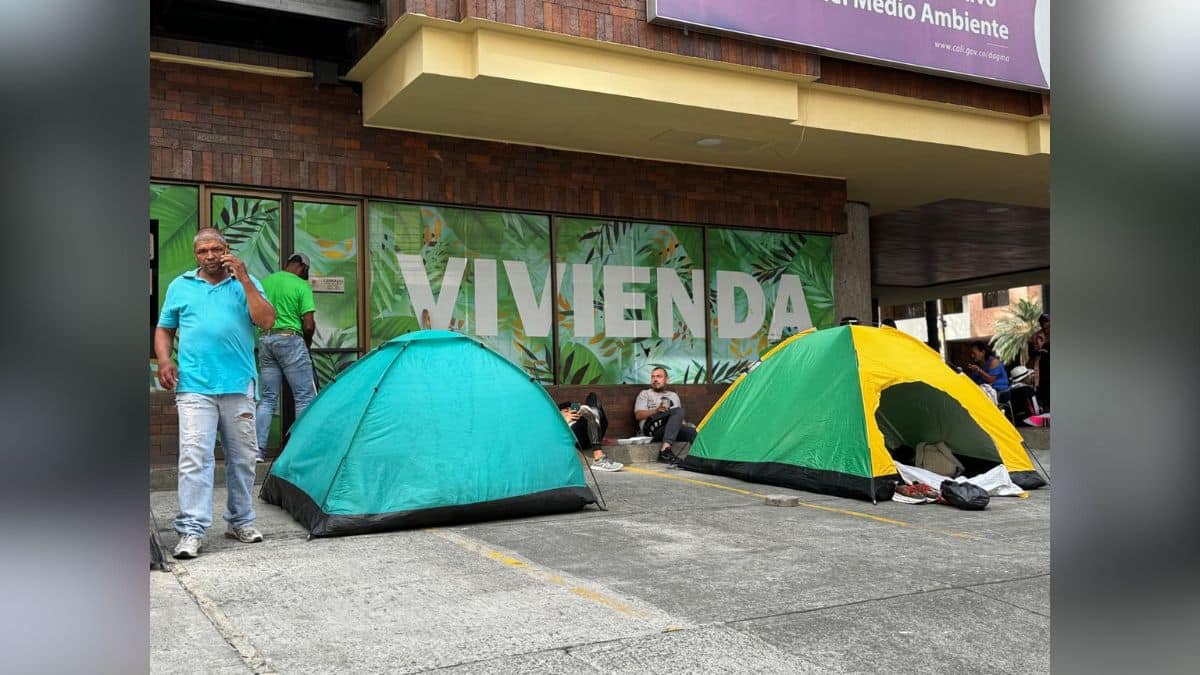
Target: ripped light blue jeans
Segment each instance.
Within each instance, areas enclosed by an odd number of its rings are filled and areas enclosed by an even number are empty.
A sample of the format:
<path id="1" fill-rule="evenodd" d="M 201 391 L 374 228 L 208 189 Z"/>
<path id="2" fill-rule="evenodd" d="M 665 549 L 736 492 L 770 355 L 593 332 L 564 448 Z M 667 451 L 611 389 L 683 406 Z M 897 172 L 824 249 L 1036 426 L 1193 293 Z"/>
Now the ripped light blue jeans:
<path id="1" fill-rule="evenodd" d="M 252 493 L 255 477 L 255 403 L 252 396 L 244 394 L 210 395 L 191 393 L 178 393 L 176 397 L 179 425 L 178 496 L 180 510 L 173 526 L 178 534 L 203 537 L 212 520 L 213 490 L 215 463 L 214 449 L 218 430 L 221 436 L 224 455 L 227 492 L 225 519 L 231 527 L 242 527 L 252 524 L 255 519 Z"/>

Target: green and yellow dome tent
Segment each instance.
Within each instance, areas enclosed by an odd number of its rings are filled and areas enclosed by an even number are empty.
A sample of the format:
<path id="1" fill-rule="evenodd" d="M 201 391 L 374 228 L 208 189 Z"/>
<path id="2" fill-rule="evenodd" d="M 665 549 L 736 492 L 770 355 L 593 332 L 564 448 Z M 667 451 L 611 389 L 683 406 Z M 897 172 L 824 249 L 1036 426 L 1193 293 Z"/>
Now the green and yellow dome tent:
<path id="1" fill-rule="evenodd" d="M 734 382 L 698 426 L 698 436 L 681 464 L 682 468 L 821 493 L 877 500 L 891 498 L 899 473 L 888 449 L 943 440 L 970 471 L 981 472 L 1003 463 L 1014 483 L 1026 490 L 1047 484 L 1036 470 L 1017 430 L 973 381 L 949 368 L 935 351 L 911 336 L 892 328 L 849 325 L 821 330 L 812 329 L 790 337 L 765 354 L 757 366 Z"/>
<path id="2" fill-rule="evenodd" d="M 573 435 L 544 388 L 520 368 L 469 336 L 446 331 L 426 330 L 395 337 L 354 363 L 323 389 L 294 424 L 286 449 L 273 464 L 259 496 L 265 501 L 283 507 L 314 536 L 335 536 L 488 519 L 497 519 L 572 511 L 597 501 L 586 482 Z"/>

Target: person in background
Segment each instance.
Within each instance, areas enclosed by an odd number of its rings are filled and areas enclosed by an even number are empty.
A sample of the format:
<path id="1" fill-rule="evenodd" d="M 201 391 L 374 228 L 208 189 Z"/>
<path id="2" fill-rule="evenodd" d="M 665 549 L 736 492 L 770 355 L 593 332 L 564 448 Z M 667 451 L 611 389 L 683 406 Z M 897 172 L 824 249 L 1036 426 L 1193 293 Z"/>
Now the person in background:
<path id="1" fill-rule="evenodd" d="M 154 336 L 154 347 L 158 365 L 158 380 L 164 389 L 175 391 L 179 428 L 178 497 L 180 510 L 173 525 L 180 538 L 172 554 L 176 559 L 196 558 L 212 518 L 216 433 L 221 432 L 227 490 L 226 536 L 247 544 L 264 540 L 256 527 L 252 493 L 255 477 L 255 402 L 257 373 L 254 358 L 254 327 L 269 329 L 276 321 L 276 312 L 263 293 L 260 282 L 249 274 L 243 261 L 231 254 L 225 237 L 215 228 L 202 228 L 194 237 L 193 248 L 198 267 L 175 278 L 168 287 Z M 178 332 L 178 366 L 171 359 L 171 349 Z"/>
<path id="2" fill-rule="evenodd" d="M 262 282 L 266 297 L 276 309 L 277 317 L 272 327 L 261 335 L 258 341 L 258 350 L 262 395 L 256 409 L 257 461 L 263 463 L 272 420 L 281 394 L 283 380 L 286 379 L 294 400 L 294 419 L 298 419 L 316 395 L 313 365 L 309 351 L 315 331 L 315 302 L 311 286 L 307 281 L 310 265 L 306 254 L 297 252 L 288 257 L 283 269 L 266 277 Z"/>
<path id="3" fill-rule="evenodd" d="M 607 457 L 602 448 L 602 440 L 607 430 L 608 420 L 595 392 L 587 394 L 586 404 L 582 405 L 576 402 L 564 401 L 558 404 L 560 413 L 576 437 L 577 445 L 581 452 L 592 451 L 593 459 L 591 466 L 594 470 L 612 472 L 620 471 L 624 465 Z"/>
<path id="4" fill-rule="evenodd" d="M 977 340 L 971 343 L 968 352 L 968 362 L 963 371 L 975 382 L 980 385 L 987 384 L 1001 397 L 999 401 L 1004 402 L 1003 395 L 1009 390 L 1009 384 L 1008 375 L 1003 363 L 987 343 L 981 340 Z"/>
<path id="5" fill-rule="evenodd" d="M 694 428 L 685 424 L 685 413 L 677 394 L 669 389 L 668 375 L 665 369 L 660 366 L 652 369 L 649 389 L 641 391 L 635 400 L 634 415 L 643 434 L 649 435 L 655 441 L 661 441 L 659 456 L 660 461 L 672 462 L 684 456 L 691 442 L 695 440 L 696 432 Z"/>
<path id="6" fill-rule="evenodd" d="M 1046 332 L 1049 328 L 1049 315 L 1043 315 L 1044 321 L 1041 322 L 1043 329 L 1034 334 L 1030 341 L 1028 348 L 1029 357 L 1025 367 L 1034 371 L 1034 386 L 1037 391 L 1037 396 L 1043 410 L 1049 412 L 1049 387 L 1050 377 L 1049 373 L 1050 359 L 1049 338 Z"/>

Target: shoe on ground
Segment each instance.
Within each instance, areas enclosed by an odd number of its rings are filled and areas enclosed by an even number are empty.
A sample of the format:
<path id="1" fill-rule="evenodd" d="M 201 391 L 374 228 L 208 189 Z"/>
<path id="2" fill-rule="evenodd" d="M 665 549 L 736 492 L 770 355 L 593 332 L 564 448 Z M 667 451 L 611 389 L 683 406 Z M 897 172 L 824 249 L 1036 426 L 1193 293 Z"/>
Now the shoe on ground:
<path id="1" fill-rule="evenodd" d="M 265 463 L 266 462 L 266 458 L 265 457 L 260 455 L 261 456 L 256 456 L 256 460 L 255 460 L 257 464 Z"/>
<path id="2" fill-rule="evenodd" d="M 263 541 L 263 536 L 253 525 L 248 525 L 240 528 L 231 527 L 226 531 L 225 536 L 232 539 L 235 539 L 243 543 L 257 543 Z"/>
<path id="3" fill-rule="evenodd" d="M 591 465 L 593 470 L 611 472 L 616 472 L 621 470 L 625 466 L 623 464 L 612 460 L 603 455 L 598 459 L 594 460 Z"/>
<path id="4" fill-rule="evenodd" d="M 892 499 L 897 502 L 909 504 L 922 504 L 935 501 L 914 485 L 902 484 L 898 484 L 895 489 Z"/>
<path id="5" fill-rule="evenodd" d="M 183 535 L 179 540 L 172 554 L 175 559 L 192 559 L 198 556 L 202 543 L 202 539 L 194 535 Z"/>
<path id="6" fill-rule="evenodd" d="M 940 491 L 937 489 L 925 484 L 917 482 L 911 486 L 915 492 L 924 496 L 930 501 L 936 501 L 940 496 Z"/>

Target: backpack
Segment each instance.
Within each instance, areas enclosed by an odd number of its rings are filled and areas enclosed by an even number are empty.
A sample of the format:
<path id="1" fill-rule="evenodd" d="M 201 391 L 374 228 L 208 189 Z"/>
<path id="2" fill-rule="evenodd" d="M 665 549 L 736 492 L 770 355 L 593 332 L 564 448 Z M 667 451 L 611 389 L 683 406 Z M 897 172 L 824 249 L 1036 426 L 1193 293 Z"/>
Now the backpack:
<path id="1" fill-rule="evenodd" d="M 965 471 L 965 467 L 958 459 L 944 442 L 940 441 L 936 443 L 918 443 L 915 449 L 915 456 L 914 461 L 916 466 L 943 476 L 953 477 L 959 475 Z"/>

